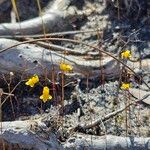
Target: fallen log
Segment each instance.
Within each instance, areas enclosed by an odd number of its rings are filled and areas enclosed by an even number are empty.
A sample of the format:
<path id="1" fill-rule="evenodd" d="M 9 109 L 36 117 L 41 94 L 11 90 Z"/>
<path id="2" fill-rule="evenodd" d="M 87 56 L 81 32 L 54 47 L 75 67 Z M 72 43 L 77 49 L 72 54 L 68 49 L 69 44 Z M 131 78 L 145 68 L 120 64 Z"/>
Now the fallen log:
<path id="1" fill-rule="evenodd" d="M 45 130 L 46 128 L 45 124 L 37 120 L 35 121 L 29 120 L 25 120 L 27 121 L 21 121 L 3 122 L 1 124 L 0 143 L 0 149 L 15 149 L 19 150 L 26 149 L 47 150 L 54 150 L 59 149 L 63 150 L 63 148 L 61 144 L 58 141 L 56 137 L 50 130 L 49 134 L 48 132 L 44 132 L 44 128 Z"/>
<path id="2" fill-rule="evenodd" d="M 147 138 L 141 137 L 131 137 L 133 136 L 127 137 L 123 137 L 111 135 L 101 136 L 95 136 L 91 135 L 79 134 L 78 133 L 74 136 L 69 138 L 65 144 L 64 143 L 64 148 L 67 150 L 73 150 L 71 149 L 77 150 L 84 149 L 101 150 L 137 150 L 150 150 L 150 139 L 148 136 Z"/>
<path id="3" fill-rule="evenodd" d="M 50 73 L 54 70 L 56 74 L 60 72 L 59 67 L 60 62 L 64 61 L 64 53 L 62 54 L 63 49 L 57 46 L 53 45 L 52 44 L 52 49 L 56 49 L 57 52 L 51 50 L 51 44 L 49 45 L 49 49 L 47 49 L 39 47 L 35 44 L 31 44 L 31 43 L 35 43 L 39 41 L 43 41 L 47 39 L 43 39 L 33 40 L 23 42 L 19 42 L 14 40 L 6 39 L 0 39 L 0 73 L 7 73 L 12 72 L 16 73 L 35 74 L 44 75 L 45 71 Z M 135 74 L 134 69 L 137 68 L 141 67 L 140 65 L 142 62 L 142 67 L 144 70 L 148 70 L 149 68 L 148 62 L 150 61 L 149 59 L 141 60 L 141 62 L 134 62 L 133 66 L 130 62 L 128 67 L 127 65 L 126 65 L 108 52 L 103 51 L 105 54 L 101 60 L 102 63 L 100 63 L 100 58 L 95 59 L 95 55 L 94 54 L 92 58 L 86 60 L 86 54 L 90 54 L 92 56 L 91 54 L 87 52 L 85 53 L 81 53 L 81 56 L 76 54 L 80 54 L 80 50 L 76 51 L 71 49 L 66 49 L 68 54 L 70 53 L 70 55 L 66 55 L 65 58 L 65 62 L 71 64 L 74 68 L 74 72 L 72 75 L 76 76 L 75 75 L 87 77 L 99 77 L 99 75 L 103 72 L 105 79 L 115 79 L 119 77 L 120 71 L 120 64 L 124 65 L 131 73 Z M 68 41 L 66 42 L 72 41 L 70 42 L 80 43 L 80 42 L 74 40 L 66 39 L 52 38 L 48 38 L 51 40 Z M 91 48 L 91 49 L 95 49 L 100 50 L 100 49 L 85 43 L 81 42 L 81 45 L 82 44 Z M 149 86 L 143 81 L 146 85 L 149 89 Z M 85 55 L 85 57 L 82 56 Z M 73 54 L 75 53 L 76 55 Z"/>
<path id="4" fill-rule="evenodd" d="M 22 149 L 26 149 L 47 150 L 52 150 L 59 149 L 64 150 L 62 149 L 70 150 L 74 149 L 76 150 L 83 149 L 88 148 L 86 149 L 99 150 L 105 150 L 103 149 L 112 150 L 118 149 L 121 150 L 134 150 L 132 149 L 141 150 L 149 150 L 150 148 L 150 138 L 138 137 L 120 137 L 111 135 L 103 136 L 97 136 L 81 134 L 76 134 L 76 136 L 73 136 L 68 139 L 63 146 L 58 142 L 54 134 L 50 132 L 44 132 L 45 126 L 46 125 L 38 121 L 31 121 L 27 120 L 29 121 L 19 121 L 7 122 L 3 122 L 2 125 L 0 136 L 0 148 L 9 148 L 14 149 L 12 148 Z"/>
<path id="5" fill-rule="evenodd" d="M 50 73 L 52 72 L 54 66 L 55 73 L 59 73 L 59 65 L 64 59 L 64 54 L 60 53 L 50 50 L 39 47 L 37 45 L 33 44 L 24 44 L 13 47 L 5 51 L 1 52 L 4 49 L 19 43 L 18 41 L 7 39 L 0 39 L 0 69 L 0 73 L 8 74 L 10 72 L 19 73 L 34 74 L 43 75 L 45 70 Z M 81 56 L 68 55 L 66 56 L 65 57 L 65 62 L 68 63 L 73 66 L 75 75 L 86 76 L 86 75 L 90 77 L 99 76 L 100 72 L 101 72 L 100 65 L 100 64 L 99 60 L 86 60 Z M 104 72 L 106 78 L 110 78 L 117 77 L 119 74 L 119 64 L 113 58 L 109 57 L 105 57 L 103 60 L 103 64 L 101 68 L 103 68 Z"/>

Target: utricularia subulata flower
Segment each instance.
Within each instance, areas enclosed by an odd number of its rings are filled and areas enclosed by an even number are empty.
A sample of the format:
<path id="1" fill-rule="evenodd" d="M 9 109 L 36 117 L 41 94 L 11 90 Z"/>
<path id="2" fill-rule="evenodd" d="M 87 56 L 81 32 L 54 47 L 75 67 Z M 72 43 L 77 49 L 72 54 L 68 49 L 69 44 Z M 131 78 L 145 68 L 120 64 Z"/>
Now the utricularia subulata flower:
<path id="1" fill-rule="evenodd" d="M 130 83 L 122 83 L 121 88 L 123 90 L 129 90 L 130 86 Z"/>
<path id="2" fill-rule="evenodd" d="M 53 98 L 52 97 L 49 92 L 49 89 L 46 85 L 43 89 L 42 96 L 41 94 L 40 98 L 44 103 L 49 100 Z M 25 84 L 31 87 L 34 87 L 36 83 L 40 82 L 39 81 L 39 79 L 38 75 L 35 75 L 31 77 L 31 79 L 30 77 L 26 83 L 25 81 Z"/>
<path id="3" fill-rule="evenodd" d="M 34 87 L 35 84 L 39 82 L 39 78 L 38 75 L 35 75 L 30 78 L 28 80 L 25 84 L 31 87 Z"/>
<path id="4" fill-rule="evenodd" d="M 40 99 L 45 103 L 47 101 L 52 99 L 52 97 L 49 92 L 49 89 L 46 85 L 43 89 L 42 96 L 41 94 Z"/>
<path id="5" fill-rule="evenodd" d="M 131 51 L 130 50 L 126 50 L 121 53 L 121 58 L 124 59 L 130 59 L 131 57 Z"/>
<path id="6" fill-rule="evenodd" d="M 68 72 L 73 71 L 73 67 L 71 65 L 64 63 L 60 63 L 60 70 L 66 72 Z"/>

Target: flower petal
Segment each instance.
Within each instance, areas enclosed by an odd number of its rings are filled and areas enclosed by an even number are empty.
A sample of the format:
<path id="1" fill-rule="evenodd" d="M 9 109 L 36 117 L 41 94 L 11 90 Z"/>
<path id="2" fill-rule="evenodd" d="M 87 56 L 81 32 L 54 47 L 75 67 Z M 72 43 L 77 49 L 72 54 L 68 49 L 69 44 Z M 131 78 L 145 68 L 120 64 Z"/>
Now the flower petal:
<path id="1" fill-rule="evenodd" d="M 73 67 L 71 65 L 63 63 L 61 63 L 60 66 L 60 70 L 65 71 L 63 72 L 68 72 L 73 70 Z"/>

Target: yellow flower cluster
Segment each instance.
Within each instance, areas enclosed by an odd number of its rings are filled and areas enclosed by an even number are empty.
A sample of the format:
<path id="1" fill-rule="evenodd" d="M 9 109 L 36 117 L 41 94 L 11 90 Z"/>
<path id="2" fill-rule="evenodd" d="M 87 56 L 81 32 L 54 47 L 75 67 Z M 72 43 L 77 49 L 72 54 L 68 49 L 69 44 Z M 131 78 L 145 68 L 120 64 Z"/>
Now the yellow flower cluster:
<path id="1" fill-rule="evenodd" d="M 50 91 L 48 87 L 46 85 L 44 88 L 43 86 L 43 91 L 41 96 L 40 97 L 41 100 L 45 103 L 47 101 L 52 99 L 52 97 L 49 92 Z M 35 75 L 31 77 L 31 79 L 30 77 L 26 83 L 25 81 L 25 84 L 31 87 L 34 87 L 36 83 L 37 84 L 39 82 L 39 78 L 38 75 Z M 71 65 L 63 63 L 61 63 L 60 66 L 60 70 L 65 72 L 69 72 L 73 70 L 73 67 Z"/>
<path id="2" fill-rule="evenodd" d="M 130 59 L 131 57 L 131 51 L 129 50 L 124 50 L 121 54 L 121 58 L 124 59 Z M 129 90 L 130 86 L 130 83 L 122 83 L 121 88 L 123 90 Z"/>
<path id="3" fill-rule="evenodd" d="M 121 53 L 121 58 L 124 59 L 130 59 L 131 57 L 131 51 L 127 50 L 125 50 L 125 51 Z"/>
<path id="4" fill-rule="evenodd" d="M 40 97 L 40 98 L 44 103 L 48 100 L 53 98 L 52 97 L 49 93 L 49 89 L 46 85 L 43 89 L 43 93 Z M 31 87 L 34 87 L 35 84 L 39 82 L 39 77 L 36 75 L 33 76 L 29 79 L 28 80 L 25 84 Z"/>
<path id="5" fill-rule="evenodd" d="M 40 97 L 41 100 L 45 103 L 47 101 L 52 99 L 52 97 L 49 92 L 50 91 L 48 87 L 46 85 L 44 88 L 43 86 L 43 91 L 41 96 Z M 30 78 L 28 80 L 25 84 L 31 87 L 34 87 L 35 84 L 39 82 L 39 78 L 38 75 L 35 75 Z M 60 70 L 65 72 L 69 72 L 73 70 L 73 67 L 71 65 L 63 63 L 61 63 L 60 66 Z M 123 53 L 121 53 L 122 58 L 130 58 L 131 56 L 131 52 L 127 50 L 128 51 L 124 51 Z M 130 84 L 128 83 L 122 83 L 121 88 L 123 90 L 129 90 L 130 86 Z"/>

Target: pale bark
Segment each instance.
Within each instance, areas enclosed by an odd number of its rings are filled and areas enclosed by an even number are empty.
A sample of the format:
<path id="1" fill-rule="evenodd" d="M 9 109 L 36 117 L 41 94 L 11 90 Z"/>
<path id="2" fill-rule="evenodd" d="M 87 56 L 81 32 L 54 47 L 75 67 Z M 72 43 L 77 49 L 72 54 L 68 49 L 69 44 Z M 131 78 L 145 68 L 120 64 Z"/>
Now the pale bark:
<path id="1" fill-rule="evenodd" d="M 19 34 L 23 35 L 28 34 L 28 35 L 40 33 L 44 33 L 43 32 L 44 29 L 47 33 L 48 32 L 62 31 L 65 30 L 67 26 L 68 27 L 69 22 L 67 22 L 67 16 L 66 9 L 69 5 L 70 4 L 70 0 L 55 0 L 53 4 L 50 6 L 42 17 L 39 17 L 24 21 L 17 23 L 4 23 L 0 24 L 0 35 L 21 35 Z"/>
<path id="2" fill-rule="evenodd" d="M 60 62 L 64 60 L 64 55 L 61 50 L 61 52 L 57 52 L 39 47 L 34 44 L 24 44 L 9 49 L 0 53 L 0 73 L 10 73 L 8 72 L 21 73 L 32 74 L 37 73 L 35 74 L 43 75 L 45 69 L 50 73 L 54 67 L 57 74 L 60 71 L 59 66 Z M 92 77 L 97 76 L 99 76 L 101 70 L 100 69 L 99 60 L 86 60 L 82 57 L 84 56 L 67 55 L 66 57 L 65 55 L 65 62 L 73 66 L 74 70 L 74 74 L 82 76 L 86 76 L 87 75 Z M 117 77 L 119 74 L 119 64 L 114 60 L 110 57 L 105 57 L 103 61 L 103 66 L 102 66 L 104 70 L 105 76 L 107 78 Z M 0 51 L 15 44 L 18 44 L 19 42 L 14 40 L 4 39 L 0 39 Z"/>
<path id="3" fill-rule="evenodd" d="M 49 130 L 48 132 L 47 128 L 44 123 L 40 122 L 40 120 L 28 120 L 24 121 L 2 122 L 2 131 L 0 134 L 0 149 L 4 148 L 3 145 L 6 148 L 13 149 L 13 148 L 22 149 L 26 149 L 47 150 L 57 150 L 55 149 L 61 150 L 65 149 L 66 150 L 73 150 L 71 149 L 78 150 L 84 149 L 101 150 L 117 150 L 115 149 L 122 150 L 149 150 L 150 148 L 150 139 L 148 136 L 147 138 L 143 137 L 123 137 L 110 135 L 104 136 L 98 136 L 76 133 L 76 135 L 69 138 L 63 145 L 59 143 L 57 139 L 53 133 Z"/>
<path id="4" fill-rule="evenodd" d="M 110 135 L 104 136 L 96 136 L 81 134 L 77 134 L 73 137 L 69 137 L 71 138 L 66 142 L 64 146 L 66 149 L 67 150 L 73 150 L 71 149 L 78 150 L 86 149 L 89 150 L 150 150 L 150 138 L 138 137 L 123 137 Z"/>
<path id="5" fill-rule="evenodd" d="M 50 74 L 54 66 L 56 73 L 60 73 L 59 65 L 64 59 L 64 55 L 63 51 L 65 50 L 70 54 L 65 56 L 65 62 L 73 66 L 75 72 L 71 75 L 87 76 L 92 77 L 98 77 L 103 70 L 103 72 L 106 80 L 107 79 L 111 79 L 118 78 L 120 73 L 120 66 L 118 62 L 109 56 L 105 55 L 103 58 L 101 66 L 100 65 L 100 61 L 99 59 L 95 59 L 93 54 L 91 59 L 88 60 L 85 58 L 88 52 L 81 52 L 81 56 L 80 54 L 80 50 L 65 48 L 51 44 L 47 44 L 46 46 L 51 48 L 50 50 L 48 49 L 43 48 L 40 46 L 35 45 L 37 44 L 24 44 L 16 46 L 7 50 L 3 51 L 4 49 L 14 45 L 21 43 L 20 42 L 13 40 L 0 38 L 0 73 L 7 73 L 11 72 L 18 73 L 35 74 L 43 75 L 46 69 Z M 141 60 L 143 70 L 144 69 L 145 70 L 149 69 L 149 66 L 148 66 L 150 59 L 143 59 L 145 60 Z M 139 62 L 136 62 L 132 65 L 130 62 L 129 65 L 132 69 L 141 67 Z M 43 43 L 36 43 L 40 45 Z"/>
<path id="6" fill-rule="evenodd" d="M 23 149 L 27 149 L 44 150 L 54 150 L 58 149 L 63 150 L 62 144 L 61 146 L 59 143 L 56 137 L 52 132 L 48 132 L 47 134 L 46 130 L 44 133 L 44 129 L 46 129 L 46 125 L 37 120 L 35 121 L 29 120 L 27 121 L 20 121 L 6 122 L 2 122 L 2 131 L 0 134 L 0 149 L 3 149 L 4 147 L 10 149 L 15 149 L 15 148 L 19 150 Z"/>

